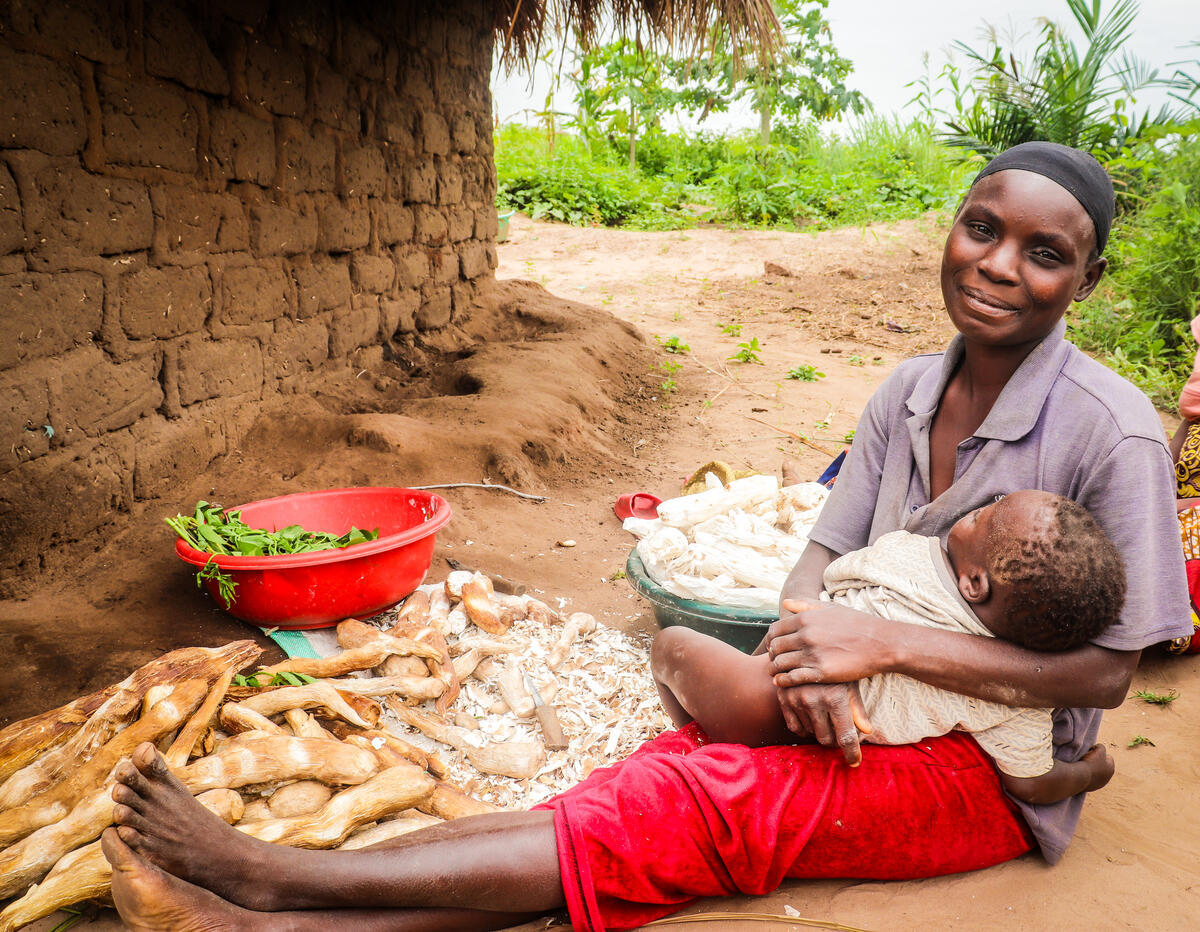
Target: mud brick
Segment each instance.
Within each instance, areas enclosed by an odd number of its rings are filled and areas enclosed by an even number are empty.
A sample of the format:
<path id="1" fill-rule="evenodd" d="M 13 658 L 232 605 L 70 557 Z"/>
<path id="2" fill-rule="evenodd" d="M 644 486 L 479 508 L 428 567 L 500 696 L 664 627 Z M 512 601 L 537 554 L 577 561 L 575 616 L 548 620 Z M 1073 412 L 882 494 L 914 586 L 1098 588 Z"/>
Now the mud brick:
<path id="1" fill-rule="evenodd" d="M 447 212 L 449 238 L 453 242 L 458 243 L 471 238 L 474 228 L 474 211 L 466 205 L 460 204 L 450 208 Z"/>
<path id="2" fill-rule="evenodd" d="M 248 251 L 250 247 L 250 223 L 247 209 L 244 203 L 235 197 L 226 196 L 221 198 L 222 214 L 216 242 L 217 249 L 221 251 Z"/>
<path id="3" fill-rule="evenodd" d="M 316 249 L 319 225 L 316 212 L 301 212 L 268 204 L 257 204 L 250 207 L 250 233 L 252 249 L 256 256 L 289 255 L 312 252 Z"/>
<path id="4" fill-rule="evenodd" d="M 348 265 L 337 262 L 323 262 L 318 264 L 294 267 L 292 272 L 297 288 L 299 317 L 304 318 L 311 317 L 322 311 L 348 305 L 353 297 Z"/>
<path id="5" fill-rule="evenodd" d="M 437 195 L 439 205 L 453 205 L 459 203 L 463 197 L 463 175 L 456 164 L 443 162 L 438 174 Z"/>
<path id="6" fill-rule="evenodd" d="M 182 95 L 151 84 L 127 82 L 100 74 L 97 82 L 100 96 L 104 146 L 107 159 L 113 163 L 165 168 L 186 173 L 195 172 L 196 166 L 197 118 Z"/>
<path id="7" fill-rule="evenodd" d="M 252 27 L 261 27 L 266 19 L 272 5 L 271 0 L 209 0 L 206 6 L 221 15 L 241 24 Z"/>
<path id="8" fill-rule="evenodd" d="M 454 319 L 456 319 L 476 306 L 478 299 L 478 287 L 471 282 L 461 282 L 451 286 Z"/>
<path id="9" fill-rule="evenodd" d="M 326 324 L 320 320 L 309 320 L 297 322 L 286 319 L 276 321 L 276 332 L 263 349 L 266 375 L 282 379 L 303 371 L 310 371 L 328 358 L 330 338 Z"/>
<path id="10" fill-rule="evenodd" d="M 319 129 L 311 134 L 300 128 L 285 144 L 284 186 L 287 190 L 308 192 L 331 191 L 335 188 L 336 142 L 332 135 Z"/>
<path id="11" fill-rule="evenodd" d="M 405 199 L 409 202 L 413 203 L 434 204 L 436 199 L 437 173 L 432 160 L 426 160 L 413 165 L 407 170 Z"/>
<path id="12" fill-rule="evenodd" d="M 495 207 L 485 207 L 474 210 L 474 238 L 478 240 L 494 240 L 498 232 L 498 216 Z"/>
<path id="13" fill-rule="evenodd" d="M 380 335 L 383 340 L 389 339 L 398 333 L 410 333 L 416 330 L 415 315 L 421 304 L 421 297 L 418 289 L 412 288 L 403 290 L 397 298 L 381 298 L 380 303 Z"/>
<path id="14" fill-rule="evenodd" d="M 408 102 L 408 106 L 415 105 L 421 109 L 432 110 L 436 105 L 436 97 L 429 77 L 433 70 L 429 60 L 413 55 L 401 69 L 398 82 L 398 95 L 401 100 Z"/>
<path id="15" fill-rule="evenodd" d="M 199 331 L 204 325 L 211 307 L 212 294 L 207 268 L 182 268 L 169 266 L 161 268 L 146 268 L 122 278 L 120 284 L 120 317 L 123 330 L 132 339 L 164 338 Z"/>
<path id="16" fill-rule="evenodd" d="M 212 52 L 205 38 L 194 26 L 187 14 L 172 3 L 150 3 L 145 6 L 145 21 L 144 25 L 146 69 L 149 73 L 176 81 L 184 86 L 222 97 L 229 93 L 229 82 L 224 68 Z"/>
<path id="17" fill-rule="evenodd" d="M 355 349 L 373 342 L 378 336 L 380 313 L 378 299 L 374 296 L 362 296 L 359 302 L 354 306 L 335 311 L 330 319 L 329 326 L 329 354 L 331 358 L 342 358 Z"/>
<path id="18" fill-rule="evenodd" d="M 152 413 L 162 404 L 163 392 L 158 379 L 158 356 L 152 352 L 117 364 L 98 348 L 92 345 L 62 356 L 49 380 L 50 422 L 66 444 L 129 426 L 142 417 Z"/>
<path id="19" fill-rule="evenodd" d="M 15 488 L 5 499 L 39 503 L 36 509 L 3 507 L 9 502 L 0 502 L 0 535 L 12 546 L 1 556 L 6 565 L 17 566 L 26 561 L 36 567 L 38 558 L 56 543 L 79 539 L 111 522 L 115 511 L 129 508 L 132 489 L 128 476 L 132 453 L 131 442 L 93 441 L 41 457 L 20 470 Z"/>
<path id="20" fill-rule="evenodd" d="M 498 254 L 494 243 L 488 242 L 485 247 L 488 259 L 488 265 L 490 269 L 495 270 L 498 266 Z"/>
<path id="21" fill-rule="evenodd" d="M 236 110 L 212 107 L 210 111 L 210 147 L 218 174 L 223 178 L 251 182 L 264 186 L 273 185 L 276 166 L 274 129 L 271 123 Z"/>
<path id="22" fill-rule="evenodd" d="M 221 277 L 220 296 L 220 317 L 223 324 L 230 325 L 243 325 L 273 320 L 285 315 L 290 309 L 291 284 L 286 273 L 279 267 L 248 266 L 225 269 Z"/>
<path id="23" fill-rule="evenodd" d="M 416 314 L 415 323 L 418 330 L 436 329 L 450 323 L 452 306 L 452 298 L 450 288 L 443 286 L 432 289 L 429 294 L 425 296 Z"/>
<path id="24" fill-rule="evenodd" d="M 135 424 L 132 431 L 136 446 L 136 458 L 133 473 L 133 494 L 136 499 L 152 498 L 177 492 L 180 487 L 189 482 L 218 455 L 225 452 L 226 443 L 221 423 L 215 417 L 202 417 L 198 414 L 175 421 L 169 421 L 157 416 L 144 419 Z"/>
<path id="25" fill-rule="evenodd" d="M 461 274 L 464 279 L 471 280 L 487 274 L 489 270 L 485 243 L 473 241 L 463 243 L 458 246 L 458 253 L 461 265 Z"/>
<path id="26" fill-rule="evenodd" d="M 379 149 L 374 146 L 365 146 L 358 148 L 345 150 L 343 158 L 343 174 L 347 196 L 370 195 L 380 196 L 386 193 L 387 181 L 386 165 Z"/>
<path id="27" fill-rule="evenodd" d="M 36 370 L 21 367 L 0 375 L 0 475 L 9 471 L 21 462 L 46 453 L 50 448 L 50 441 L 42 426 L 50 423 L 49 395 L 47 381 L 40 368 Z"/>
<path id="28" fill-rule="evenodd" d="M 26 243 L 20 207 L 20 200 L 16 184 L 6 166 L 0 163 L 0 255 L 8 254 L 22 247 Z"/>
<path id="29" fill-rule="evenodd" d="M 395 262 L 390 258 L 366 255 L 357 255 L 352 259 L 351 273 L 353 283 L 360 291 L 379 294 L 389 290 L 396 275 Z"/>
<path id="30" fill-rule="evenodd" d="M 68 155 L 80 151 L 86 141 L 83 103 L 76 78 L 67 66 L 36 55 L 20 53 L 5 47 L 0 58 L 0 113 L 0 142 L 4 147 L 33 149 L 53 155 Z"/>
<path id="31" fill-rule="evenodd" d="M 396 252 L 397 283 L 402 287 L 419 287 L 428 279 L 431 273 L 431 265 L 429 255 L 426 249 L 419 247 L 410 247 Z"/>
<path id="32" fill-rule="evenodd" d="M 457 282 L 460 276 L 460 264 L 459 259 L 453 248 L 447 245 L 435 250 L 429 250 L 433 281 L 444 284 L 451 284 Z"/>
<path id="33" fill-rule="evenodd" d="M 59 45 L 68 44 L 71 51 L 83 58 L 107 64 L 115 64 L 125 61 L 127 50 L 124 28 L 126 21 L 124 0 L 40 0 L 40 2 L 6 4 L 14 31 L 41 39 L 48 44 Z"/>
<path id="34" fill-rule="evenodd" d="M 247 42 L 245 68 L 247 90 L 251 101 L 279 115 L 298 117 L 304 113 L 306 94 L 306 80 L 303 60 L 299 55 L 271 47 L 259 41 Z"/>
<path id="35" fill-rule="evenodd" d="M 381 92 L 377 98 L 375 132 L 383 139 L 391 143 L 403 153 L 410 153 L 415 150 L 414 117 L 412 109 L 412 101 L 408 99 L 401 99 L 387 92 Z"/>
<path id="36" fill-rule="evenodd" d="M 90 342 L 94 333 L 99 331 L 102 322 L 104 290 L 102 278 L 92 273 L 76 272 L 52 274 L 26 274 L 0 277 L 0 330 L 5 335 L 0 340 L 0 369 L 7 369 L 21 361 L 59 354 L 77 345 Z"/>
<path id="37" fill-rule="evenodd" d="M 345 202 L 335 197 L 328 197 L 318 203 L 318 213 L 320 220 L 320 245 L 322 249 L 332 252 L 346 252 L 367 246 L 370 238 L 370 216 L 363 201 L 353 201 Z"/>
<path id="38" fill-rule="evenodd" d="M 156 217 L 156 246 L 171 251 L 184 251 L 209 250 L 214 247 L 225 209 L 224 196 L 201 193 L 189 187 L 166 185 L 151 189 L 151 197 Z"/>
<path id="39" fill-rule="evenodd" d="M 9 154 L 9 167 L 17 181 L 26 216 L 26 226 L 34 252 L 101 255 L 136 251 L 150 247 L 153 233 L 153 219 L 148 191 L 144 184 L 128 180 L 96 176 L 82 170 L 74 160 L 48 159 L 36 153 L 22 152 Z"/>
<path id="40" fill-rule="evenodd" d="M 424 205 L 415 208 L 415 232 L 417 240 L 427 244 L 436 245 L 445 242 L 448 236 L 448 226 L 444 213 L 437 208 Z"/>
<path id="41" fill-rule="evenodd" d="M 423 109 L 418 112 L 418 123 L 419 129 L 418 136 L 423 142 L 424 151 L 431 155 L 448 155 L 451 150 L 450 132 L 445 119 L 440 112 L 429 109 Z"/>
<path id="42" fill-rule="evenodd" d="M 177 375 L 180 404 L 186 405 L 212 398 L 228 398 L 236 395 L 259 392 L 263 381 L 263 360 L 259 342 L 252 340 L 227 340 L 212 342 L 195 340 L 186 342 L 180 346 Z"/>
<path id="43" fill-rule="evenodd" d="M 464 112 L 455 118 L 452 125 L 453 146 L 456 151 L 464 153 L 474 152 L 477 144 L 476 126 L 474 116 Z"/>
<path id="44" fill-rule="evenodd" d="M 342 22 L 343 35 L 341 44 L 342 64 L 348 73 L 361 76 L 372 81 L 382 82 L 384 75 L 384 57 L 382 44 L 374 33 L 349 17 L 343 17 Z"/>
<path id="45" fill-rule="evenodd" d="M 350 83 L 345 77 L 326 67 L 321 67 L 317 70 L 314 99 L 315 109 L 315 119 L 343 132 L 354 132 L 359 128 L 360 120 L 359 108 L 352 96 Z"/>
<path id="46" fill-rule="evenodd" d="M 371 199 L 369 203 L 375 216 L 376 234 L 381 244 L 388 246 L 412 241 L 414 232 L 414 219 L 412 210 L 402 205 L 393 202 Z"/>
<path id="47" fill-rule="evenodd" d="M 281 30 L 285 36 L 289 37 L 299 44 L 316 49 L 323 57 L 329 58 L 332 47 L 332 40 L 339 28 L 335 15 L 336 5 L 305 3 L 278 4 L 275 14 Z"/>

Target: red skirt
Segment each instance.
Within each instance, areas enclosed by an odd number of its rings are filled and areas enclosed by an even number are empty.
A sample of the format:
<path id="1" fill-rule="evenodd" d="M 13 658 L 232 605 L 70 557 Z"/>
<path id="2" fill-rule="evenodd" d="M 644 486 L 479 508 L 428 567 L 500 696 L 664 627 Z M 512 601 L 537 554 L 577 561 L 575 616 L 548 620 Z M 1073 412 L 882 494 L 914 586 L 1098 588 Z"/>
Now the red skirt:
<path id="1" fill-rule="evenodd" d="M 535 809 L 553 809 L 562 879 L 572 923 L 578 931 L 633 928 L 679 910 L 699 897 L 769 893 L 786 878 L 914 879 L 977 869 L 1012 859 L 1032 849 L 1033 837 L 1002 788 L 991 760 L 968 734 L 956 733 L 906 746 L 864 745 L 862 766 L 848 768 L 839 750 L 810 745 L 757 748 L 711 743 L 696 725 L 656 737 L 616 766 L 595 771 L 580 784 Z"/>

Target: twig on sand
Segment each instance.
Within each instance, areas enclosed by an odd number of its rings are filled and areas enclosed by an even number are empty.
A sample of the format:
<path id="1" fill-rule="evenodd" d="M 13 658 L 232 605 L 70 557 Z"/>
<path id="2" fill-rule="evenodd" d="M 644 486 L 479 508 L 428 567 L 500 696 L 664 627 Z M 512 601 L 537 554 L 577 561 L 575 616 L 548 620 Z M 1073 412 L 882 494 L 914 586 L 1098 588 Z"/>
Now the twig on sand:
<path id="1" fill-rule="evenodd" d="M 833 457 L 837 455 L 838 451 L 833 451 L 829 450 L 801 435 L 758 418 L 753 417 L 746 415 L 742 415 L 747 419 L 771 428 L 797 440 L 809 447 L 827 456 Z"/>
<path id="2" fill-rule="evenodd" d="M 448 483 L 441 484 L 414 486 L 408 487 L 413 489 L 426 490 L 452 488 L 479 488 L 505 491 L 520 497 L 541 503 L 547 501 L 546 497 L 522 492 L 503 485 L 487 483 Z"/>
<path id="3" fill-rule="evenodd" d="M 769 401 L 778 401 L 776 397 L 763 394 L 747 387 L 741 383 L 723 366 L 724 371 L 719 371 L 707 365 L 694 356 L 689 356 L 690 359 L 703 368 L 713 374 L 726 379 L 730 382 L 737 385 L 745 391 L 751 394 Z"/>

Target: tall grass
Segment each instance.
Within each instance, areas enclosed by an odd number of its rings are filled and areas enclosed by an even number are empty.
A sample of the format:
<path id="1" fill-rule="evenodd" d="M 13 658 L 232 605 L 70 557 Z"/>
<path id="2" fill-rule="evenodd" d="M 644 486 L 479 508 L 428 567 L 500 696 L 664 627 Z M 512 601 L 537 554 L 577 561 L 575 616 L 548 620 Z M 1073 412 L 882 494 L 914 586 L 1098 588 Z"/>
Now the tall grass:
<path id="1" fill-rule="evenodd" d="M 614 146 L 594 142 L 589 146 L 576 136 L 560 133 L 554 137 L 553 154 L 544 132 L 514 125 L 501 126 L 495 137 L 500 206 L 570 223 L 663 228 L 689 225 L 699 219 L 746 225 L 825 228 L 914 217 L 932 209 L 952 209 L 975 167 L 965 156 L 939 145 L 928 128 L 918 123 L 903 124 L 894 119 L 874 118 L 861 121 L 844 137 L 826 137 L 813 126 L 775 132 L 771 144 L 763 146 L 752 133 L 726 137 L 658 133 L 643 140 L 637 152 L 637 167 L 631 170 Z"/>

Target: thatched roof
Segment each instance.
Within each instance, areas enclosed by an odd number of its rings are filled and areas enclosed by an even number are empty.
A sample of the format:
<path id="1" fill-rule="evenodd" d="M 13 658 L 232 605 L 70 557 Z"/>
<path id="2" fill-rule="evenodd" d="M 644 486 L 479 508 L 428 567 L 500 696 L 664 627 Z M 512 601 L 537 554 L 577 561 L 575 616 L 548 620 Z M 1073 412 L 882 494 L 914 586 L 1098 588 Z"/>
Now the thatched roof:
<path id="1" fill-rule="evenodd" d="M 494 24 L 504 63 L 531 62 L 546 39 L 575 32 L 585 49 L 601 38 L 601 31 L 611 25 L 619 34 L 647 41 L 662 41 L 677 50 L 698 51 L 703 45 L 711 27 L 718 23 L 725 24 L 735 49 L 754 49 L 759 58 L 771 56 L 779 45 L 780 28 L 770 0 L 494 0 Z"/>

